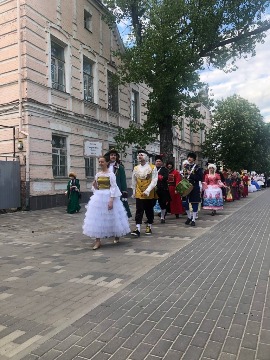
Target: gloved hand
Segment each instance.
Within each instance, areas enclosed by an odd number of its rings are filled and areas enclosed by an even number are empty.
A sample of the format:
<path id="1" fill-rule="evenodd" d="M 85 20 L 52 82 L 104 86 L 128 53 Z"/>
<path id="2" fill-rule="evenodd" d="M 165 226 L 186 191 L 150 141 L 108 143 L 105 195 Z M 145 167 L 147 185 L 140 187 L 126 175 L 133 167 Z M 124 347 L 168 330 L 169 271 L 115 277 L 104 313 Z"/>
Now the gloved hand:
<path id="1" fill-rule="evenodd" d="M 125 191 L 123 191 L 122 194 L 122 198 L 127 199 L 128 197 L 128 193 Z"/>

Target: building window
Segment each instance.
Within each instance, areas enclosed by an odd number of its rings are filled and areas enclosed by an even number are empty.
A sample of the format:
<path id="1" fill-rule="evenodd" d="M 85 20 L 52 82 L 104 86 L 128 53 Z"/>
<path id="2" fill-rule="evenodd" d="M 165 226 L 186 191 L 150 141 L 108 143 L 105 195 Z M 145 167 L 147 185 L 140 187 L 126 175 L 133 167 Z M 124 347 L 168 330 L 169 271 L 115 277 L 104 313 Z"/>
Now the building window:
<path id="1" fill-rule="evenodd" d="M 108 71 L 107 75 L 108 77 L 108 109 L 115 112 L 118 112 L 118 86 L 114 80 L 113 78 L 113 74 L 112 73 Z"/>
<path id="2" fill-rule="evenodd" d="M 57 90 L 66 91 L 65 76 L 65 66 L 64 47 L 53 41 L 51 41 L 51 71 L 52 87 Z"/>
<path id="3" fill-rule="evenodd" d="M 85 176 L 88 177 L 93 177 L 95 176 L 96 160 L 94 157 L 85 157 Z"/>
<path id="4" fill-rule="evenodd" d="M 204 143 L 205 139 L 205 131 L 206 130 L 202 129 L 200 131 L 200 141 L 201 145 Z"/>
<path id="5" fill-rule="evenodd" d="M 180 127 L 181 135 L 180 133 L 181 139 L 182 140 L 184 140 L 185 136 L 185 128 L 184 130 L 185 124 L 184 119 L 181 119 Z"/>
<path id="6" fill-rule="evenodd" d="M 139 93 L 137 91 L 133 90 L 132 89 L 131 98 L 131 120 L 134 122 L 139 122 Z"/>
<path id="7" fill-rule="evenodd" d="M 90 31 L 92 30 L 92 16 L 88 11 L 84 10 L 84 28 Z"/>
<path id="8" fill-rule="evenodd" d="M 138 154 L 137 150 L 132 150 L 132 164 L 134 168 L 137 164 L 138 166 L 138 162 L 137 157 Z"/>
<path id="9" fill-rule="evenodd" d="M 53 176 L 56 177 L 63 177 L 67 176 L 67 154 L 66 137 L 64 137 L 56 135 L 52 135 L 52 160 Z"/>
<path id="10" fill-rule="evenodd" d="M 193 141 L 194 139 L 193 139 L 193 131 L 190 125 L 190 143 L 193 144 Z M 191 124 L 190 124 L 191 125 Z"/>
<path id="11" fill-rule="evenodd" d="M 91 102 L 94 102 L 93 82 L 93 66 L 91 62 L 86 58 L 84 56 L 83 61 L 83 75 L 84 95 L 84 100 Z"/>

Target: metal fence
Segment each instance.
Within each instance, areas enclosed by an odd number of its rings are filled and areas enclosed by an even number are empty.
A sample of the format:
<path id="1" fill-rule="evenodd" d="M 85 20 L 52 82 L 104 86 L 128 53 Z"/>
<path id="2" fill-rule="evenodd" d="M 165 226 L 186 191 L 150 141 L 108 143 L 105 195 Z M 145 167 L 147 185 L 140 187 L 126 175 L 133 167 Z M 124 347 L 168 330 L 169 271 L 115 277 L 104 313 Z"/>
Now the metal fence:
<path id="1" fill-rule="evenodd" d="M 0 210 L 5 209 L 16 208 L 21 207 L 20 184 L 20 164 L 18 160 L 12 161 L 7 160 L 5 161 L 0 160 Z"/>

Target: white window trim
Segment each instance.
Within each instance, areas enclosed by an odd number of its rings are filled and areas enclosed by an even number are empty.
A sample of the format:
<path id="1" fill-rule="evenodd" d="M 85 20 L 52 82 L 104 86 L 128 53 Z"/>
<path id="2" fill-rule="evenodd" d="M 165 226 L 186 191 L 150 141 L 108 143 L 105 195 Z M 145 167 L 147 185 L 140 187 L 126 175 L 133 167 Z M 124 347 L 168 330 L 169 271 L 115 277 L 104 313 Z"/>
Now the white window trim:
<path id="1" fill-rule="evenodd" d="M 49 49 L 48 48 L 49 68 L 49 87 L 54 90 L 58 90 L 53 88 L 52 84 L 51 69 L 51 59 L 52 55 L 51 50 L 52 41 L 58 44 L 63 47 L 64 51 L 65 74 L 65 93 L 69 93 L 70 95 L 71 89 L 71 53 L 70 44 L 66 42 L 64 42 L 60 39 L 54 35 L 50 34 Z"/>

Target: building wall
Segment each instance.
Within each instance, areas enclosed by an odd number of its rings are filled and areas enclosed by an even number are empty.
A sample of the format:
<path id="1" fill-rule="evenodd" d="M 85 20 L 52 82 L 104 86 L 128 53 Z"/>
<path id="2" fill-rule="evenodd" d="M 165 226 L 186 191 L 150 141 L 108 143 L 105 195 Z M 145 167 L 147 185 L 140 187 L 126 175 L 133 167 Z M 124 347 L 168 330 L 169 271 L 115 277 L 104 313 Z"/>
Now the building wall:
<path id="1" fill-rule="evenodd" d="M 140 117 L 142 121 L 145 110 L 143 106 L 147 96 L 147 89 L 139 85 L 119 86 L 119 112 L 108 111 L 108 100 L 107 71 L 115 73 L 118 60 L 111 55 L 113 50 L 119 50 L 122 46 L 117 29 L 111 30 L 102 19 L 103 7 L 100 1 L 75 0 L 71 1 L 51 0 L 44 2 L 37 0 L 20 0 L 19 19 L 17 18 L 18 10 L 16 0 L 0 2 L 1 45 L 0 43 L 1 87 L 0 107 L 1 125 L 8 126 L 16 126 L 16 141 L 23 141 L 23 150 L 16 149 L 16 155 L 20 158 L 22 173 L 22 180 L 27 183 L 30 198 L 63 194 L 66 187 L 68 171 L 75 171 L 80 179 L 82 192 L 90 191 L 93 178 L 85 175 L 84 151 L 86 141 L 100 142 L 102 154 L 113 145 L 118 126 L 127 128 L 130 122 L 131 102 L 130 98 L 132 86 L 140 93 Z M 60 91 L 52 88 L 51 67 L 51 40 L 58 42 L 63 47 L 65 57 L 66 91 Z M 67 142 L 67 167 L 66 176 L 54 177 L 52 169 L 52 134 L 65 137 Z M 92 63 L 94 96 L 93 102 L 84 101 L 83 74 L 83 60 L 85 56 Z M 0 129 L 1 149 L 1 156 L 10 156 L 13 142 L 9 134 L 10 128 Z M 89 29 L 84 29 L 84 11 L 91 15 L 91 25 Z M 129 183 L 132 167 L 131 150 L 126 159 Z"/>
<path id="2" fill-rule="evenodd" d="M 23 194 L 23 207 L 35 209 L 65 204 L 64 195 L 70 170 L 76 172 L 81 184 L 81 188 L 86 200 L 94 177 L 85 174 L 85 153 L 89 142 L 100 144 L 99 152 L 103 153 L 115 144 L 114 139 L 119 126 L 127 129 L 131 120 L 131 97 L 132 89 L 138 93 L 138 122 L 144 122 L 148 89 L 142 85 L 134 84 L 118 87 L 119 111 L 108 110 L 108 72 L 115 73 L 119 60 L 112 55 L 112 50 L 121 50 L 122 45 L 117 29 L 111 30 L 102 18 L 104 9 L 101 1 L 97 0 L 20 0 L 18 9 L 16 0 L 0 1 L 0 123 L 0 157 L 13 156 L 14 141 L 12 137 L 12 127 L 16 128 L 16 153 L 21 165 L 21 175 Z M 52 87 L 52 40 L 63 48 L 65 67 L 65 92 Z M 52 138 L 55 134 L 66 139 L 67 164 L 65 176 L 54 176 L 52 168 L 52 155 L 53 147 Z M 92 65 L 93 84 L 94 94 L 93 101 L 84 101 L 83 65 L 84 59 L 88 59 Z M 186 130 L 184 139 L 180 140 L 178 134 L 175 138 L 175 157 L 177 163 L 181 161 L 180 149 L 188 149 L 190 142 Z M 131 184 L 131 174 L 133 166 L 132 148 L 130 148 L 124 161 L 129 187 Z M 90 25 L 87 30 L 84 26 L 84 12 L 90 16 Z M 148 147 L 154 154 L 159 152 L 159 142 Z M 199 151 L 198 138 L 194 142 L 194 150 Z M 23 144 L 23 149 L 17 149 L 19 141 Z"/>

